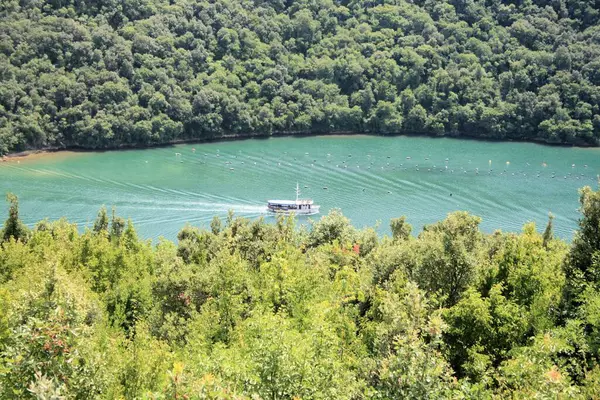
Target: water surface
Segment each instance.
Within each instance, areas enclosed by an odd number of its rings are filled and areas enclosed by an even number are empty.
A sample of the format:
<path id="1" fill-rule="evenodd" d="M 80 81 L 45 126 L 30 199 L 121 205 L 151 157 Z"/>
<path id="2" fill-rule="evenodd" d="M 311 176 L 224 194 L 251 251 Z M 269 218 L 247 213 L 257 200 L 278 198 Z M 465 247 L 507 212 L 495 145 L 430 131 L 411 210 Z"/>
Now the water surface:
<path id="1" fill-rule="evenodd" d="M 333 208 L 340 208 L 356 227 L 373 226 L 380 220 L 380 232 L 387 233 L 390 218 L 405 215 L 417 230 L 426 224 L 438 221 L 454 210 L 466 210 L 482 217 L 482 229 L 488 233 L 496 229 L 518 232 L 527 221 L 535 221 L 541 231 L 545 227 L 549 210 L 555 215 L 555 233 L 566 239 L 571 239 L 578 219 L 578 188 L 587 185 L 597 188 L 597 176 L 600 172 L 600 150 L 545 146 L 528 143 L 508 143 L 414 137 L 327 136 L 302 138 L 290 137 L 182 145 L 155 149 L 88 153 L 60 153 L 0 163 L 0 193 L 11 191 L 20 197 L 21 217 L 29 226 L 46 217 L 57 219 L 64 216 L 81 227 L 91 226 L 101 205 L 116 206 L 119 215 L 132 219 L 142 237 L 155 238 L 162 236 L 172 239 L 186 222 L 207 227 L 214 215 L 225 216 L 230 208 L 242 216 L 273 218 L 265 214 L 266 200 L 273 198 L 293 198 L 296 181 L 300 184 L 303 197 L 313 198 L 321 207 L 322 214 Z M 308 217 L 302 217 L 299 222 L 308 223 Z"/>

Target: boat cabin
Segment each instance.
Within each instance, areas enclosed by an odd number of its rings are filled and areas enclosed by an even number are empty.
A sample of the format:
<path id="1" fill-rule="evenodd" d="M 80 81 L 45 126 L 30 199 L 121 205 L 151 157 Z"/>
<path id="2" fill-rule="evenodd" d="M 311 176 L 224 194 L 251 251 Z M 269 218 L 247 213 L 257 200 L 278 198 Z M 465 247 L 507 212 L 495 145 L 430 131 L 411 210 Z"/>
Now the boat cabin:
<path id="1" fill-rule="evenodd" d="M 268 209 L 273 212 L 309 211 L 311 210 L 313 204 L 313 200 L 268 200 Z"/>

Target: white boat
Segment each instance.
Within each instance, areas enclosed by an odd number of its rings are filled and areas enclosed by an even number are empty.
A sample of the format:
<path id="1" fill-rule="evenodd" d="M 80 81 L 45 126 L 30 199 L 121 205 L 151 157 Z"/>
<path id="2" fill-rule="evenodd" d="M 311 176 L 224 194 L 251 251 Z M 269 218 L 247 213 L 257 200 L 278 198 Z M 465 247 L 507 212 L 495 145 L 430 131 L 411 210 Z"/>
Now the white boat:
<path id="1" fill-rule="evenodd" d="M 272 213 L 289 215 L 293 213 L 297 215 L 311 215 L 318 214 L 320 206 L 313 203 L 313 200 L 309 199 L 300 199 L 300 190 L 297 182 L 296 191 L 296 200 L 268 200 L 268 211 Z"/>

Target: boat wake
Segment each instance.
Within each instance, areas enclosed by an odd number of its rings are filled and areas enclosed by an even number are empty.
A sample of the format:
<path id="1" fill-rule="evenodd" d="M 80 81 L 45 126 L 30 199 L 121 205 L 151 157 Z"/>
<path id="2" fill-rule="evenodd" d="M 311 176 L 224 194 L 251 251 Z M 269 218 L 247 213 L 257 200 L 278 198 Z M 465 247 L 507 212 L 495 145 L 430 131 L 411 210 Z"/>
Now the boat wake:
<path id="1" fill-rule="evenodd" d="M 237 214 L 267 214 L 267 209 L 265 206 L 255 205 L 228 203 L 194 202 L 196 201 L 180 202 L 171 202 L 165 203 L 147 202 L 139 199 L 134 206 L 142 209 L 151 210 L 149 209 L 176 211 L 198 212 L 226 213 L 231 210 Z"/>

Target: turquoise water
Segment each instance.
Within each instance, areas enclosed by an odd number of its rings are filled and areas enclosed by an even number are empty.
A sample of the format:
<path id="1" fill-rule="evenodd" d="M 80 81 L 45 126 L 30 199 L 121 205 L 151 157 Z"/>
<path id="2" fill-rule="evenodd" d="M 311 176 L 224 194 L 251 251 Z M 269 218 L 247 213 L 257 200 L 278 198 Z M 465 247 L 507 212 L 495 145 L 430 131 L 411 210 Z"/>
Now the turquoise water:
<path id="1" fill-rule="evenodd" d="M 597 176 L 600 172 L 600 149 L 552 147 L 528 143 L 508 143 L 414 137 L 326 136 L 302 138 L 290 137 L 182 145 L 154 149 L 89 153 L 60 153 L 0 163 L 0 193 L 13 192 L 20 197 L 21 218 L 30 225 L 46 217 L 57 219 L 64 216 L 81 227 L 91 226 L 101 205 L 116 206 L 118 214 L 132 219 L 141 237 L 154 238 L 161 236 L 172 239 L 186 222 L 207 227 L 214 215 L 225 216 L 230 208 L 240 215 L 252 218 L 263 216 L 272 220 L 265 212 L 266 200 L 273 198 L 294 198 L 296 181 L 301 185 L 302 197 L 312 197 L 324 215 L 331 208 L 340 208 L 356 227 L 373 226 L 380 220 L 380 233 L 389 232 L 389 220 L 403 214 L 418 231 L 423 225 L 443 219 L 452 210 L 466 210 L 483 218 L 482 229 L 488 233 L 496 229 L 518 232 L 527 221 L 535 221 L 541 231 L 545 227 L 549 210 L 555 215 L 555 233 L 566 239 L 571 239 L 578 219 L 578 188 L 589 185 L 597 189 Z M 300 223 L 308 223 L 308 217 L 300 217 Z"/>

